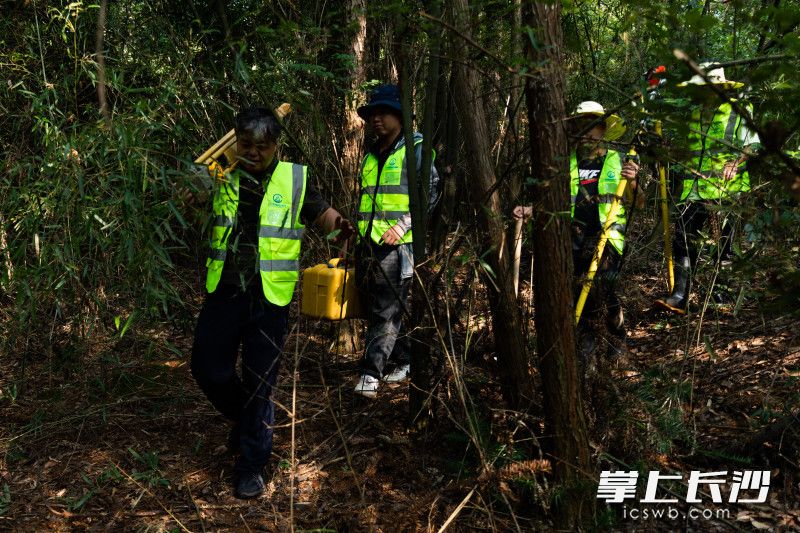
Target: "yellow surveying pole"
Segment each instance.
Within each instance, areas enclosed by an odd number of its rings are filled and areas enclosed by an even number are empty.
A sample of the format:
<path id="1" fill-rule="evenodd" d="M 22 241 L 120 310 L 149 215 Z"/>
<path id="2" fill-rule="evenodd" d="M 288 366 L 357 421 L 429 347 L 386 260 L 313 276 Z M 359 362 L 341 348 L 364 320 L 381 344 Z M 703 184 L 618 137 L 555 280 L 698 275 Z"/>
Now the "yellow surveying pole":
<path id="1" fill-rule="evenodd" d="M 674 267 L 670 229 L 668 200 L 667 193 L 666 172 L 663 164 L 658 162 L 659 174 L 659 188 L 661 215 L 663 228 L 664 254 L 667 263 L 669 292 L 674 289 Z M 660 121 L 656 121 L 654 125 L 655 131 L 659 138 L 662 136 L 662 126 Z"/>
<path id="2" fill-rule="evenodd" d="M 575 325 L 579 323 L 582 313 L 584 307 L 592 286 L 612 226 L 616 221 L 623 197 L 629 180 L 620 175 L 620 181 L 615 192 L 615 196 L 609 209 L 608 215 L 606 220 L 585 280 L 584 280 L 581 293 L 577 302 L 575 312 Z M 636 151 L 632 147 L 628 153 L 628 156 L 636 157 Z"/>
<path id="3" fill-rule="evenodd" d="M 194 163 L 199 165 L 201 164 L 208 165 L 220 157 L 224 152 L 232 147 L 236 142 L 235 130 L 233 128 L 228 132 L 194 161 Z"/>

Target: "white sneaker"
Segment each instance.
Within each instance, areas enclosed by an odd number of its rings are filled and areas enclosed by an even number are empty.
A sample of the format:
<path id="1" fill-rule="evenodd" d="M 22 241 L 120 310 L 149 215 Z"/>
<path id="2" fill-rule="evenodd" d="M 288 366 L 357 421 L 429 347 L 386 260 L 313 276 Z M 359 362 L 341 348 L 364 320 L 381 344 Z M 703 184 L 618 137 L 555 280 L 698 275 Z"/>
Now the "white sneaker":
<path id="1" fill-rule="evenodd" d="M 369 398 L 375 398 L 377 394 L 377 390 L 379 385 L 379 380 L 371 375 L 361 375 L 358 382 L 353 392 Z"/>
<path id="2" fill-rule="evenodd" d="M 389 374 L 383 377 L 383 381 L 390 383 L 396 383 L 401 382 L 405 380 L 409 377 L 410 369 L 410 364 L 406 364 L 397 367 Z"/>

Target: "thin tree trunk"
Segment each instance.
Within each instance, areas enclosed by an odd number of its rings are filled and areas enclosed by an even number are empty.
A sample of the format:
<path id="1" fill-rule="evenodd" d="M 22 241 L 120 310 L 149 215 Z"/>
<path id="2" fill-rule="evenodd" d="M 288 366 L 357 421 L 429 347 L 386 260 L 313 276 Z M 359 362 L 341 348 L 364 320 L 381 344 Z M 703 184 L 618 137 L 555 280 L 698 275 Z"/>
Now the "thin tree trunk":
<path id="1" fill-rule="evenodd" d="M 585 15 L 581 17 L 583 22 L 585 35 L 587 43 L 589 47 L 590 58 L 592 65 L 592 73 L 597 75 L 597 63 L 595 50 L 591 39 L 591 35 L 589 29 L 589 24 L 586 16 Z"/>
<path id="2" fill-rule="evenodd" d="M 496 177 L 490 158 L 491 144 L 488 125 L 480 95 L 480 86 L 476 71 L 467 66 L 466 47 L 460 43 L 453 47 L 455 54 L 454 70 L 456 97 L 464 136 L 467 164 L 477 198 L 483 203 L 478 208 L 480 227 L 485 236 L 484 240 L 489 246 L 488 262 L 494 274 L 494 279 L 487 283 L 489 302 L 492 313 L 493 332 L 504 397 L 511 408 L 526 409 L 533 400 L 533 388 L 524 339 L 522 335 L 521 319 L 514 293 L 511 263 L 506 240 L 503 213 L 499 195 L 495 187 Z M 466 0 L 453 0 L 454 25 L 462 36 L 470 39 L 472 33 L 469 26 L 469 10 Z"/>
<path id="3" fill-rule="evenodd" d="M 348 10 L 350 19 L 358 22 L 350 42 L 350 52 L 353 57 L 353 69 L 350 84 L 350 92 L 345 102 L 344 123 L 344 145 L 342 149 L 341 166 L 346 181 L 344 190 L 355 191 L 355 182 L 360 166 L 361 145 L 363 138 L 363 122 L 357 113 L 360 91 L 366 79 L 365 70 L 365 47 L 367 32 L 367 21 L 364 0 L 350 0 Z"/>
<path id="4" fill-rule="evenodd" d="M 413 235 L 413 252 L 416 266 L 412 292 L 412 303 L 408 326 L 411 338 L 411 361 L 412 377 L 409 394 L 410 404 L 410 421 L 417 428 L 424 428 L 431 415 L 431 404 L 426 401 L 431 395 L 431 381 L 430 346 L 432 342 L 432 332 L 429 328 L 430 319 L 424 281 L 431 278 L 430 268 L 421 268 L 417 265 L 425 259 L 427 228 L 427 185 L 425 181 L 429 179 L 430 157 L 430 147 L 427 156 L 427 171 L 423 159 L 421 175 L 417 175 L 416 155 L 413 136 L 413 90 L 410 75 L 411 58 L 407 54 L 412 48 L 414 35 L 406 19 L 399 17 L 396 24 L 394 58 L 398 66 L 405 140 L 405 162 L 409 188 L 409 198 Z M 426 101 L 426 115 L 429 106 Z"/>
<path id="5" fill-rule="evenodd" d="M 543 443 L 553 459 L 553 470 L 557 483 L 563 487 L 564 498 L 555 511 L 556 527 L 572 530 L 580 526 L 591 504 L 584 505 L 584 495 L 580 488 L 590 470 L 589 443 L 581 402 L 578 371 L 576 362 L 572 288 L 572 264 L 570 240 L 569 205 L 567 152 L 567 139 L 564 124 L 565 110 L 564 95 L 563 37 L 560 24 L 560 5 L 533 2 L 528 11 L 528 22 L 534 33 L 537 43 L 526 40 L 530 65 L 542 65 L 539 75 L 526 81 L 526 97 L 528 106 L 533 174 L 540 181 L 535 191 L 533 229 L 534 275 L 537 345 L 542 379 L 545 416 L 545 434 L 550 437 Z"/>
<path id="6" fill-rule="evenodd" d="M 412 346 L 411 359 L 412 377 L 409 398 L 411 416 L 416 426 L 424 426 L 433 413 L 433 401 L 432 349 L 435 331 L 429 312 L 425 288 L 430 289 L 433 276 L 431 268 L 427 265 L 417 266 L 412 295 L 412 323 L 411 332 Z M 433 136 L 439 73 L 440 28 L 436 25 L 428 35 L 429 49 L 422 128 L 423 135 L 421 173 L 410 191 L 411 195 L 411 210 L 414 232 L 414 255 L 416 264 L 424 262 L 430 249 L 428 238 L 428 230 L 430 226 L 428 219 L 430 172 L 433 159 Z M 432 0 L 429 5 L 433 16 L 440 17 L 441 7 L 439 0 Z M 418 218 L 423 224 L 417 223 Z"/>
<path id="7" fill-rule="evenodd" d="M 11 260 L 11 254 L 8 246 L 5 219 L 1 213 L 0 215 L 0 259 L 7 275 L 7 281 L 10 282 L 13 276 L 13 266 Z M 0 282 L 0 290 L 5 289 L 4 284 Z"/>
<path id="8" fill-rule="evenodd" d="M 434 254 L 439 252 L 446 241 L 447 235 L 448 223 L 452 221 L 455 210 L 458 184 L 454 171 L 457 161 L 459 141 L 458 118 L 452 96 L 452 80 L 447 80 L 443 75 L 440 79 L 437 101 L 438 105 L 435 124 L 443 126 L 443 149 L 437 156 L 437 168 L 440 178 L 440 188 L 441 196 L 434 215 L 436 223 L 432 224 L 430 239 L 430 249 Z"/>
<path id="9" fill-rule="evenodd" d="M 111 131 L 112 123 L 111 114 L 107 103 L 106 86 L 106 69 L 105 64 L 104 41 L 107 19 L 107 14 L 108 0 L 102 0 L 99 8 L 96 31 L 95 53 L 97 65 L 97 92 L 100 112 L 104 119 L 107 128 Z"/>

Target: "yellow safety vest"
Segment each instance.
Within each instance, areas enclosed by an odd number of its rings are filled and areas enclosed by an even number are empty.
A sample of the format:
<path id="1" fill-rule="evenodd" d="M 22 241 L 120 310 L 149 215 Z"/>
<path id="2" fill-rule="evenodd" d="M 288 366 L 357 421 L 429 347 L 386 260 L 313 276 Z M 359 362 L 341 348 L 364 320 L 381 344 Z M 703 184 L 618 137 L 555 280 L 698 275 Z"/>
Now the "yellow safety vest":
<path id="1" fill-rule="evenodd" d="M 599 198 L 598 209 L 600 224 L 604 228 L 621 177 L 622 163 L 621 155 L 618 151 L 608 150 L 605 157 L 598 183 L 598 192 Z M 616 218 L 611 227 L 608 240 L 618 252 L 622 254 L 625 242 L 626 216 L 624 205 L 620 205 Z M 574 219 L 574 213 L 580 182 L 578 164 L 576 152 L 572 151 L 570 160 L 571 194 L 571 215 Z"/>
<path id="2" fill-rule="evenodd" d="M 697 108 L 693 111 L 691 127 L 688 138 L 691 157 L 688 168 L 704 175 L 705 179 L 687 172 L 684 178 L 680 200 L 685 200 L 696 185 L 698 195 L 703 199 L 718 199 L 730 196 L 736 193 L 750 190 L 749 175 L 743 164 L 738 168 L 735 178 L 725 181 L 722 176 L 725 163 L 739 158 L 741 153 L 736 151 L 743 148 L 742 142 L 737 134 L 743 120 L 733 111 L 730 103 L 725 102 L 716 110 L 710 124 L 701 123 L 701 109 Z"/>
<path id="3" fill-rule="evenodd" d="M 385 232 L 396 224 L 398 219 L 409 213 L 409 189 L 405 159 L 406 147 L 402 144 L 389 155 L 379 175 L 378 170 L 378 158 L 373 154 L 368 152 L 362 164 L 361 179 L 361 192 L 358 219 L 358 228 L 361 236 L 365 238 L 372 217 L 372 228 L 370 234 L 371 239 L 381 245 L 381 237 Z M 410 228 L 403 236 L 399 243 L 413 243 L 412 231 Z M 415 135 L 414 143 L 415 147 L 423 141 L 421 136 Z"/>
<path id="4" fill-rule="evenodd" d="M 276 305 L 288 305 L 291 300 L 299 274 L 299 262 L 301 242 L 304 227 L 300 220 L 300 211 L 303 204 L 306 186 L 307 168 L 302 165 L 279 161 L 267 185 L 259 210 L 258 258 L 263 293 L 267 300 Z M 228 242 L 237 212 L 239 200 L 239 171 L 233 171 L 219 186 L 213 200 L 213 223 L 211 231 L 211 246 L 207 264 L 206 288 L 210 294 L 215 291 L 220 280 L 227 252 Z"/>

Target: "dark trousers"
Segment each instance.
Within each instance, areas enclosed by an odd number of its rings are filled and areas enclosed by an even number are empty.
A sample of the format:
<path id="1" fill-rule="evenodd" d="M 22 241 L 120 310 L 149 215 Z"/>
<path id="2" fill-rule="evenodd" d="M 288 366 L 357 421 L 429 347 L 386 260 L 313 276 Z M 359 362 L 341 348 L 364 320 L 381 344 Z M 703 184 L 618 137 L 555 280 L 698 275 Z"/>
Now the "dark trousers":
<path id="1" fill-rule="evenodd" d="M 620 338 L 625 336 L 624 316 L 621 301 L 616 293 L 616 289 L 622 257 L 611 244 L 607 242 L 590 291 L 585 304 L 580 323 L 581 327 L 600 320 L 604 314 L 607 330 L 614 336 Z M 576 301 L 582 289 L 583 282 L 588 272 L 599 237 L 596 235 L 584 237 L 577 231 L 573 231 L 573 261 L 577 283 L 576 290 Z"/>
<path id="2" fill-rule="evenodd" d="M 689 257 L 693 269 L 698 257 L 698 243 L 701 237 L 701 232 L 712 214 L 708 206 L 713 205 L 713 200 L 708 201 L 689 201 L 678 205 L 678 219 L 675 224 L 674 255 L 678 257 Z M 716 255 L 718 259 L 726 259 L 730 257 L 732 252 L 732 243 L 734 235 L 734 223 L 728 219 L 720 228 L 720 241 L 717 248 Z"/>
<path id="3" fill-rule="evenodd" d="M 412 278 L 402 279 L 400 252 L 397 246 L 381 246 L 372 244 L 359 247 L 357 262 L 357 277 L 362 303 L 367 311 L 368 325 L 365 352 L 360 364 L 361 372 L 379 379 L 383 376 L 387 364 L 390 360 L 399 366 L 410 363 L 409 341 L 403 325 L 403 315 Z"/>
<path id="4" fill-rule="evenodd" d="M 196 329 L 191 362 L 191 371 L 199 386 L 217 410 L 239 426 L 241 454 L 236 463 L 236 470 L 240 472 L 259 472 L 266 464 L 271 454 L 275 413 L 271 394 L 276 382 L 279 364 L 288 326 L 288 306 L 276 306 L 266 300 L 260 288 L 250 289 L 246 292 L 220 286 L 214 293 L 208 295 L 201 310 Z M 236 366 L 241 344 L 242 376 L 237 375 Z"/>

